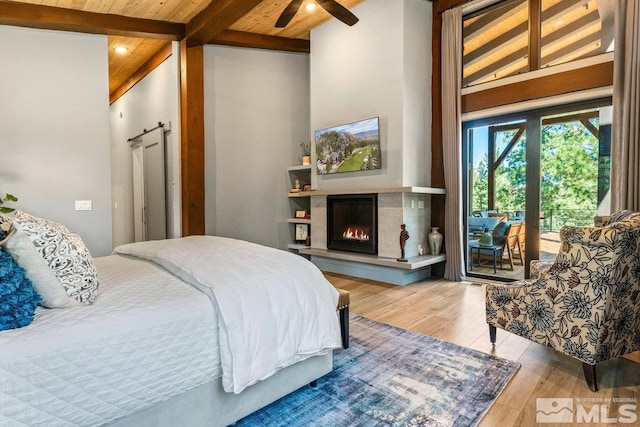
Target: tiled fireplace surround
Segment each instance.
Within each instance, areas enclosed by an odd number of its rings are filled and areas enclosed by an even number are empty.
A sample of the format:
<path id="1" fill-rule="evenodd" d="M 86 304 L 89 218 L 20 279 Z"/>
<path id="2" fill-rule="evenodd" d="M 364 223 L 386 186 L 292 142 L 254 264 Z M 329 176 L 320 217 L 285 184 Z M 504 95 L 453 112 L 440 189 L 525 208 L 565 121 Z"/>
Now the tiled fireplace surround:
<path id="1" fill-rule="evenodd" d="M 308 256 L 322 270 L 381 281 L 399 285 L 404 285 L 425 279 L 431 275 L 431 265 L 445 261 L 445 254 L 431 255 L 426 237 L 430 231 L 431 213 L 431 198 L 445 193 L 442 189 L 419 187 L 401 187 L 372 190 L 354 191 L 341 190 L 337 191 L 314 191 L 311 197 L 311 247 L 301 249 L 300 253 Z M 339 251 L 327 250 L 327 194 L 369 194 L 376 193 L 378 202 L 378 256 Z M 410 236 L 405 245 L 405 256 L 409 262 L 401 262 L 397 260 L 401 256 L 400 234 L 403 223 Z M 419 245 L 423 250 L 423 255 L 419 256 Z"/>
<path id="2" fill-rule="evenodd" d="M 430 230 L 431 212 L 431 196 L 427 194 L 404 192 L 394 192 L 392 193 L 378 193 L 378 258 L 398 259 L 401 254 L 399 239 L 401 228 L 401 224 L 405 224 L 410 237 L 406 242 L 404 255 L 408 258 L 419 256 L 419 246 L 423 247 L 423 254 L 429 254 L 427 235 Z M 327 250 L 327 195 L 312 195 L 311 200 L 311 249 Z M 373 190 L 368 193 L 377 193 Z"/>

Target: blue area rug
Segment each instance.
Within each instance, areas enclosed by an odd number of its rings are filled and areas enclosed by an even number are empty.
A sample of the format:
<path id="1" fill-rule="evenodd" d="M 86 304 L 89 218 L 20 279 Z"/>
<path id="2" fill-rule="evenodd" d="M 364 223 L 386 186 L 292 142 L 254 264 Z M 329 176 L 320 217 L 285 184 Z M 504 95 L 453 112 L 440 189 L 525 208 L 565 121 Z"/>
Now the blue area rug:
<path id="1" fill-rule="evenodd" d="M 235 426 L 368 426 L 476 426 L 520 366 L 517 363 L 361 317 L 351 315 L 351 328 L 350 349 L 334 351 L 334 371 L 319 379 L 317 388 L 304 387 L 237 422 Z"/>

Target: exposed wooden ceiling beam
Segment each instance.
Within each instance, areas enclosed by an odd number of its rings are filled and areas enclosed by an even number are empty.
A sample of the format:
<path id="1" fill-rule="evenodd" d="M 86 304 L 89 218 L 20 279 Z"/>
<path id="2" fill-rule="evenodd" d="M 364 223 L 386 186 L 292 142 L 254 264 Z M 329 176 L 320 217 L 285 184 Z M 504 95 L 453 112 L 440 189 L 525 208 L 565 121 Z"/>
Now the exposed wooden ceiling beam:
<path id="1" fill-rule="evenodd" d="M 542 12 L 542 23 L 553 21 L 560 19 L 565 15 L 569 13 L 578 8 L 583 7 L 590 1 L 588 0 L 576 0 L 570 1 L 564 0 L 558 2 L 555 6 L 550 7 Z"/>
<path id="2" fill-rule="evenodd" d="M 580 122 L 595 138 L 599 138 L 599 129 L 589 121 L 592 119 L 599 119 L 599 111 L 589 111 L 585 112 L 560 116 L 548 118 L 542 118 L 542 126 L 568 123 L 576 121 Z"/>
<path id="3" fill-rule="evenodd" d="M 501 166 L 505 159 L 510 154 L 513 149 L 525 132 L 526 128 L 526 123 L 521 123 L 523 124 L 518 125 L 516 133 L 512 137 L 503 151 L 493 165 L 495 170 L 496 169 Z"/>
<path id="4" fill-rule="evenodd" d="M 528 23 L 524 22 L 516 26 L 510 30 L 500 35 L 494 39 L 480 47 L 464 55 L 464 61 L 465 66 L 470 66 L 484 59 L 490 55 L 502 49 L 504 46 L 512 43 L 519 38 L 526 37 L 528 33 Z"/>
<path id="5" fill-rule="evenodd" d="M 545 47 L 545 43 L 550 43 L 548 42 L 557 43 L 563 41 L 578 33 L 595 25 L 600 24 L 600 17 L 597 11 L 595 10 L 588 14 L 568 24 L 561 27 L 544 38 L 542 46 Z"/>
<path id="6" fill-rule="evenodd" d="M 463 86 L 465 86 L 478 82 L 488 76 L 495 74 L 519 61 L 526 61 L 528 50 L 527 48 L 521 48 L 497 61 L 492 63 L 488 66 L 470 75 L 463 78 Z"/>
<path id="7" fill-rule="evenodd" d="M 526 9 L 528 4 L 527 2 L 512 4 L 513 1 L 504 5 L 498 4 L 496 8 L 482 15 L 475 21 L 464 28 L 463 33 L 465 42 L 484 32 L 489 28 L 495 26 L 496 22 L 505 21 Z"/>
<path id="8" fill-rule="evenodd" d="M 306 53 L 310 53 L 310 44 L 309 40 L 296 39 L 245 32 L 228 30 L 225 30 L 209 42 L 213 44 L 253 48 L 295 52 Z"/>
<path id="9" fill-rule="evenodd" d="M 496 22 L 506 20 L 515 14 L 522 11 L 528 5 L 527 1 L 519 4 L 515 4 L 511 9 L 506 9 L 509 3 L 504 4 L 497 4 L 495 9 L 484 14 L 471 24 L 464 29 L 464 40 L 467 41 L 476 35 L 485 31 L 489 28 L 495 25 Z M 542 23 L 555 20 L 572 11 L 587 4 L 589 0 L 574 0 L 572 1 L 561 1 L 542 12 Z"/>
<path id="10" fill-rule="evenodd" d="M 542 119 L 542 125 L 552 125 L 572 122 L 575 121 L 579 121 L 588 120 L 592 119 L 599 118 L 599 111 L 589 111 L 587 112 L 583 112 L 552 117 L 547 117 Z"/>
<path id="11" fill-rule="evenodd" d="M 596 128 L 590 121 L 586 120 L 580 120 L 581 124 L 597 139 L 599 139 L 599 128 Z"/>
<path id="12" fill-rule="evenodd" d="M 118 15 L 97 13 L 55 7 L 5 1 L 0 0 L 0 25 L 9 25 L 23 27 L 47 29 L 86 33 L 169 40 L 180 40 L 184 38 L 185 30 L 184 24 L 145 19 L 133 18 Z"/>
<path id="13" fill-rule="evenodd" d="M 601 47 L 598 43 L 602 40 L 599 31 L 570 44 L 562 47 L 561 49 L 543 57 L 543 63 L 547 65 L 554 65 L 558 63 L 566 62 L 566 58 L 571 57 L 575 57 L 579 51 L 584 51 L 600 53 Z"/>
<path id="14" fill-rule="evenodd" d="M 190 21 L 187 25 L 185 35 L 188 47 L 206 44 L 212 41 L 231 25 L 263 1 L 261 0 L 213 0 L 210 4 Z"/>

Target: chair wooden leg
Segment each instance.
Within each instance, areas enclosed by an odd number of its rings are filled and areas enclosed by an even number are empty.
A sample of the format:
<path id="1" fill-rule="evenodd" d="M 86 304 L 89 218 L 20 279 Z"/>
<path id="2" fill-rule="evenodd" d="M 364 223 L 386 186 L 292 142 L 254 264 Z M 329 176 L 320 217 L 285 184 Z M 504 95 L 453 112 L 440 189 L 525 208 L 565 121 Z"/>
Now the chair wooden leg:
<path id="1" fill-rule="evenodd" d="M 490 342 L 495 346 L 496 340 L 496 336 L 497 328 L 493 325 L 488 325 L 489 327 L 490 338 Z"/>
<path id="2" fill-rule="evenodd" d="M 517 241 L 518 253 L 518 257 L 521 265 L 524 265 L 524 249 L 523 244 L 521 244 L 520 240 Z"/>
<path id="3" fill-rule="evenodd" d="M 349 348 L 349 310 L 348 306 L 339 310 L 339 316 L 341 333 L 342 343 L 343 348 L 345 349 Z"/>
<path id="4" fill-rule="evenodd" d="M 583 370 L 586 381 L 588 386 L 591 391 L 595 392 L 598 390 L 596 374 L 596 365 L 591 365 L 583 362 Z"/>
<path id="5" fill-rule="evenodd" d="M 513 259 L 513 255 L 510 247 L 508 243 L 507 244 L 507 250 L 509 262 L 511 269 L 512 272 L 514 269 Z"/>

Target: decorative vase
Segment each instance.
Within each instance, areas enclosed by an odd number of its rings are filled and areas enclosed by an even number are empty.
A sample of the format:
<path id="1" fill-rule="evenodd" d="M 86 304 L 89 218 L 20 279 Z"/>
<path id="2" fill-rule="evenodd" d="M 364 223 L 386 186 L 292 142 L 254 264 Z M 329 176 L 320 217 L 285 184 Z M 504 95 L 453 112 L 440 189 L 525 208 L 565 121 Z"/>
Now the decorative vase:
<path id="1" fill-rule="evenodd" d="M 302 158 L 302 164 L 305 165 L 310 165 L 311 161 L 311 156 L 309 155 L 304 155 Z"/>
<path id="2" fill-rule="evenodd" d="M 428 239 L 430 250 L 432 255 L 439 255 L 442 245 L 443 238 L 442 234 L 438 232 L 439 227 L 432 227 L 431 230 L 432 230 L 428 235 Z"/>
<path id="3" fill-rule="evenodd" d="M 493 236 L 491 232 L 488 228 L 485 228 L 485 229 L 481 236 L 479 240 L 479 244 L 483 246 L 492 246 L 493 244 Z"/>

